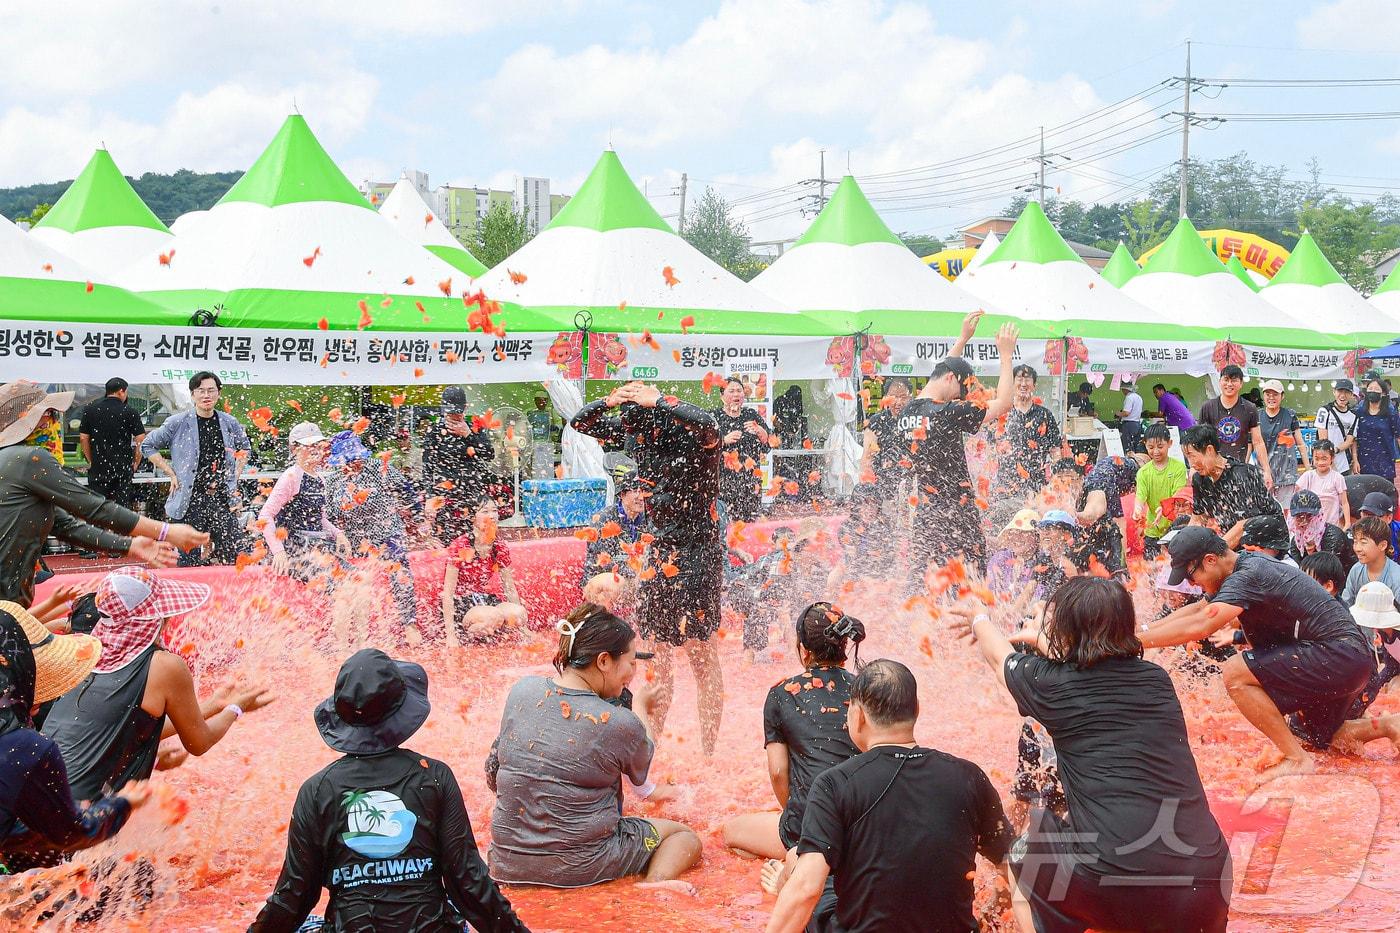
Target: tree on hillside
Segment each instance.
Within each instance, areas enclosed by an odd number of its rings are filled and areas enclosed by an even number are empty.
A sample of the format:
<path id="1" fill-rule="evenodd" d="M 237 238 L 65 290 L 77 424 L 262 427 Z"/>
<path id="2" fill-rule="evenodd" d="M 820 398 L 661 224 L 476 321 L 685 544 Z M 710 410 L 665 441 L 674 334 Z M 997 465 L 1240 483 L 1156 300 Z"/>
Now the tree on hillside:
<path id="1" fill-rule="evenodd" d="M 1373 292 L 1379 285 L 1373 264 L 1383 255 L 1400 246 L 1400 225 L 1383 222 L 1375 205 L 1367 203 L 1356 204 L 1346 198 L 1335 197 L 1320 203 L 1308 203 L 1297 213 L 1298 229 L 1288 232 L 1291 237 L 1301 236 L 1302 231 L 1310 232 L 1326 257 L 1349 284 L 1366 294 Z"/>
<path id="2" fill-rule="evenodd" d="M 1137 256 L 1166 240 L 1175 224 L 1175 215 L 1157 207 L 1149 200 L 1144 199 L 1127 206 L 1127 210 L 1122 216 L 1124 231 L 1123 242 L 1132 256 Z"/>
<path id="3" fill-rule="evenodd" d="M 897 236 L 917 257 L 922 258 L 938 252 L 945 248 L 944 242 L 937 237 L 925 234 L 914 234 L 902 232 Z"/>
<path id="4" fill-rule="evenodd" d="M 488 268 L 494 267 L 518 250 L 533 237 L 534 233 L 525 215 L 516 213 L 511 206 L 503 202 L 496 202 L 477 225 L 473 242 L 469 246 L 469 250 Z"/>
<path id="5" fill-rule="evenodd" d="M 743 222 L 731 215 L 729 202 L 708 186 L 693 211 L 687 215 L 683 236 L 694 247 L 721 266 L 745 281 L 750 280 L 764 267 L 751 253 L 749 233 Z"/>
<path id="6" fill-rule="evenodd" d="M 16 224 L 28 223 L 31 228 L 38 223 L 48 213 L 52 206 L 52 204 L 46 202 L 38 204 L 29 211 L 29 213 L 15 217 Z"/>

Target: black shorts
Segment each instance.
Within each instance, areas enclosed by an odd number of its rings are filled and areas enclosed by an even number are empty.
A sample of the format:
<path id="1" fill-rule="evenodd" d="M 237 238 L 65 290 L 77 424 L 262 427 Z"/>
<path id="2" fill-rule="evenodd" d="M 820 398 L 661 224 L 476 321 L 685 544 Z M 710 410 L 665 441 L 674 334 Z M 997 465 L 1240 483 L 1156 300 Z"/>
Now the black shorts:
<path id="1" fill-rule="evenodd" d="M 1141 931 L 1151 933 L 1223 933 L 1227 928 L 1229 910 L 1230 866 L 1227 858 L 1222 867 L 1223 880 L 1186 880 L 1180 885 L 1154 885 L 1114 884 L 1112 878 L 1104 878 L 1062 862 L 1013 863 L 1013 874 L 1030 907 L 1037 933 L 1084 933 L 1087 929 Z"/>
<path id="2" fill-rule="evenodd" d="M 725 555 L 719 545 L 709 548 L 693 548 L 677 552 L 674 558 L 668 560 L 671 550 L 664 542 L 658 541 L 651 548 L 656 560 L 666 561 L 676 568 L 676 573 L 668 577 L 660 564 L 654 577 L 641 583 L 638 606 L 638 629 L 644 637 L 678 646 L 689 640 L 708 640 L 718 629 L 721 619 L 721 593 Z"/>
<path id="3" fill-rule="evenodd" d="M 1263 649 L 1250 649 L 1240 653 L 1246 664 L 1281 713 L 1290 714 L 1289 727 L 1306 744 L 1316 749 L 1326 749 L 1336 732 L 1347 719 L 1350 708 L 1375 671 L 1375 661 L 1365 642 L 1359 636 L 1322 642 L 1301 641 Z"/>
<path id="4" fill-rule="evenodd" d="M 986 538 L 981 525 L 981 512 L 974 507 L 955 504 L 950 507 L 929 502 L 916 509 L 912 538 L 909 550 L 911 556 L 905 595 L 923 591 L 926 571 L 930 562 L 943 565 L 954 559 L 961 559 L 969 573 L 984 574 L 986 567 Z"/>

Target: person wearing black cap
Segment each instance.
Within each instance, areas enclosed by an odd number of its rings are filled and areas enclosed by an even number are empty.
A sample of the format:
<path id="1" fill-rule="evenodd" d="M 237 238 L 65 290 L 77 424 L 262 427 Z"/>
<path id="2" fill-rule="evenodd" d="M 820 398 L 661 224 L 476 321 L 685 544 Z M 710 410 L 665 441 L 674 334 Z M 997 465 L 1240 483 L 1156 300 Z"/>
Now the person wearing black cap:
<path id="1" fill-rule="evenodd" d="M 249 929 L 250 933 L 275 933 L 299 930 L 318 901 L 324 885 L 331 892 L 323 928 L 337 930 L 461 932 L 464 920 L 478 931 L 527 931 L 480 858 L 458 781 L 447 765 L 401 746 L 425 723 L 430 711 L 427 676 L 419 664 L 393 660 L 378 649 L 364 649 L 351 656 L 340 668 L 333 695 L 315 708 L 314 719 L 324 741 L 343 756 L 311 777 L 301 786 L 291 817 L 285 861 L 275 889 Z"/>
<path id="2" fill-rule="evenodd" d="M 1198 423 L 1209 425 L 1215 429 L 1220 453 L 1241 464 L 1247 464 L 1252 449 L 1267 488 L 1271 490 L 1274 484 L 1269 457 L 1260 427 L 1258 407 L 1253 403 L 1239 396 L 1245 374 L 1240 367 L 1232 364 L 1225 367 L 1220 374 L 1220 396 L 1203 402 Z"/>
<path id="3" fill-rule="evenodd" d="M 1014 387 L 1013 358 L 1019 332 L 1015 324 L 1003 324 L 996 337 L 1000 366 L 995 397 L 984 401 L 967 398 L 977 380 L 971 367 L 960 351 L 980 319 L 981 311 L 970 313 L 964 323 L 963 337 L 954 347 L 953 354 L 935 365 L 930 379 L 916 399 L 907 404 L 898 422 L 914 466 L 916 507 L 906 590 L 907 595 L 921 590 L 930 561 L 942 564 L 961 556 L 977 573 L 985 572 L 986 550 L 977 493 L 973 486 L 965 449 L 965 437 L 1002 417 L 1011 407 Z"/>
<path id="4" fill-rule="evenodd" d="M 1391 539 L 1391 559 L 1400 562 L 1400 521 L 1395 520 L 1394 515 L 1395 509 L 1393 500 L 1383 492 L 1368 492 L 1364 497 L 1360 510 L 1361 518 L 1370 516 L 1380 518 L 1387 522 L 1390 529 Z"/>
<path id="5" fill-rule="evenodd" d="M 1330 441 L 1335 447 L 1335 470 L 1344 476 L 1350 475 L 1352 466 L 1349 453 L 1355 448 L 1358 413 L 1355 406 L 1355 387 L 1351 379 L 1344 378 L 1333 382 L 1334 402 L 1326 404 L 1318 409 L 1315 422 L 1319 440 Z"/>
<path id="6" fill-rule="evenodd" d="M 1261 515 L 1250 519 L 1245 523 L 1240 542 L 1242 549 L 1256 553 L 1296 568 L 1298 563 L 1288 554 L 1291 541 L 1286 523 L 1283 515 Z"/>
<path id="7" fill-rule="evenodd" d="M 1180 608 L 1149 627 L 1139 638 L 1144 648 L 1165 647 L 1197 641 L 1237 622 L 1251 646 L 1223 663 L 1222 675 L 1230 695 L 1247 719 L 1277 747 L 1284 759 L 1264 773 L 1267 778 L 1312 772 L 1315 764 L 1306 748 L 1326 749 L 1347 718 L 1352 702 L 1365 686 L 1375 666 L 1367 641 L 1346 609 L 1314 579 L 1296 568 L 1253 554 L 1236 554 L 1218 534 L 1196 525 L 1181 529 L 1168 546 L 1171 562 L 1170 585 L 1188 581 L 1202 588 L 1209 599 Z"/>
<path id="8" fill-rule="evenodd" d="M 655 530 L 639 592 L 638 627 L 641 634 L 655 643 L 659 694 L 653 713 L 657 730 L 662 730 L 673 695 L 672 647 L 685 647 L 696 679 L 703 749 L 707 756 L 714 752 L 723 711 L 723 677 L 713 637 L 720 625 L 724 550 L 718 515 L 718 497 L 722 454 L 720 433 L 714 416 L 694 405 L 663 396 L 657 388 L 635 380 L 584 406 L 573 418 L 572 427 L 579 432 L 615 446 L 629 445 L 646 497 L 648 513 Z M 620 410 L 617 416 L 607 414 L 614 407 Z"/>
<path id="9" fill-rule="evenodd" d="M 1092 417 L 1096 416 L 1096 407 L 1091 398 L 1094 386 L 1088 382 L 1080 382 L 1076 392 L 1071 394 L 1067 400 L 1067 408 L 1076 409 L 1079 416 Z"/>
<path id="10" fill-rule="evenodd" d="M 595 516 L 590 535 L 586 533 L 587 547 L 582 570 L 581 585 L 585 601 L 602 606 L 624 618 L 631 618 L 636 608 L 637 575 L 642 568 L 643 535 L 653 534 L 646 512 L 645 492 L 635 469 L 628 467 L 614 473 L 615 502 Z"/>
<path id="11" fill-rule="evenodd" d="M 1334 554 L 1346 572 L 1356 563 L 1357 558 L 1347 533 L 1337 525 L 1328 522 L 1321 516 L 1322 504 L 1320 497 L 1310 490 L 1300 490 L 1293 495 L 1289 503 L 1286 519 L 1291 538 L 1289 553 L 1300 566 L 1306 557 L 1321 552 Z"/>
<path id="12" fill-rule="evenodd" d="M 459 536 L 473 520 L 466 509 L 467 504 L 484 496 L 490 481 L 495 454 L 489 430 L 475 419 L 468 420 L 465 414 L 467 402 L 465 392 L 460 386 L 448 386 L 441 393 L 442 419 L 429 430 L 423 441 L 423 488 L 431 503 L 439 497 L 443 500 L 434 517 L 435 533 L 443 543 Z"/>

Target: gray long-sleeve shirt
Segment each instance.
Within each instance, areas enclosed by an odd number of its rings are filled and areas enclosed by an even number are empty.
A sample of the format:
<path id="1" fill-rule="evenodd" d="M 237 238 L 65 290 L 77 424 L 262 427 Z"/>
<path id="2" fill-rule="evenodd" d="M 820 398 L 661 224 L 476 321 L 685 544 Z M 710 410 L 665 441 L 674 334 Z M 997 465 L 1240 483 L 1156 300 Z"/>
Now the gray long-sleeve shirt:
<path id="1" fill-rule="evenodd" d="M 127 535 L 139 521 L 138 514 L 88 489 L 64 471 L 49 450 L 22 444 L 0 449 L 0 598 L 28 607 L 32 600 L 36 562 L 50 533 L 79 545 L 124 553 L 132 543 Z"/>

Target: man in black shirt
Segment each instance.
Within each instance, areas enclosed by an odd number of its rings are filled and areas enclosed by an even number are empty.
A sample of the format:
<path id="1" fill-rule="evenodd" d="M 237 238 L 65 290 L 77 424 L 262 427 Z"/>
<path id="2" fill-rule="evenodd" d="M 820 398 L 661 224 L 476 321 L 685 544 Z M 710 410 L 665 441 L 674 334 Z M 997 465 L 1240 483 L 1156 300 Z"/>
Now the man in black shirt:
<path id="1" fill-rule="evenodd" d="M 986 542 L 981 525 L 978 491 L 973 487 L 967 461 L 964 438 L 1004 415 L 1011 407 L 1013 388 L 1012 369 L 1018 329 L 1010 323 L 1003 325 L 995 339 L 1001 365 L 995 398 L 989 400 L 968 398 L 976 380 L 971 366 L 959 353 L 969 334 L 966 324 L 963 338 L 954 346 L 952 355 L 935 366 L 930 380 L 916 399 L 907 404 L 898 422 L 914 466 L 916 508 L 906 595 L 918 592 L 924 585 L 925 574 L 931 561 L 942 563 L 961 556 L 978 573 L 985 571 Z M 968 317 L 975 329 L 977 311 Z"/>
<path id="2" fill-rule="evenodd" d="M 721 473 L 719 497 L 727 507 L 729 521 L 753 522 L 759 517 L 761 506 L 761 484 L 756 472 L 766 463 L 769 450 L 769 429 L 755 409 L 745 405 L 745 385 L 738 377 L 729 377 L 722 391 L 722 405 L 713 412 L 719 430 L 725 462 Z"/>
<path id="3" fill-rule="evenodd" d="M 127 405 L 128 385 L 126 380 L 118 377 L 108 380 L 105 387 L 105 398 L 86 407 L 80 422 L 80 446 L 85 459 L 89 463 L 88 478 L 89 488 L 128 508 L 132 505 L 132 477 L 136 466 L 141 461 L 140 445 L 147 432 L 138 414 Z"/>
<path id="4" fill-rule="evenodd" d="M 1013 369 L 1014 390 L 1012 405 L 1005 418 L 989 426 L 997 456 L 997 470 L 994 490 L 998 496 L 1020 500 L 1039 491 L 1047 484 L 1046 467 L 1062 449 L 1062 435 L 1055 417 L 1035 396 L 1038 374 L 1032 366 L 1022 363 Z"/>
<path id="5" fill-rule="evenodd" d="M 423 441 L 423 470 L 425 495 L 438 506 L 433 517 L 435 534 L 444 544 L 465 532 L 473 517 L 465 511 L 484 494 L 490 481 L 495 453 L 488 427 L 475 418 L 469 421 L 466 416 L 466 394 L 460 386 L 449 386 L 442 391 L 440 404 L 442 419 L 430 429 Z"/>
<path id="6" fill-rule="evenodd" d="M 797 865 L 781 892 L 767 928 L 770 933 L 794 933 L 803 929 L 816 906 L 818 928 L 857 931 L 941 933 L 966 933 L 979 929 L 972 910 L 976 853 L 997 865 L 1006 858 L 1013 835 L 994 787 L 978 765 L 916 744 L 913 733 L 919 710 L 916 681 L 907 667 L 893 660 L 876 660 L 867 665 L 853 683 L 847 720 L 850 737 L 862 753 L 821 773 L 807 798 Z"/>
<path id="7" fill-rule="evenodd" d="M 1269 458 L 1260 427 L 1258 408 L 1254 403 L 1240 397 L 1244 374 L 1240 367 L 1232 364 L 1225 367 L 1220 374 L 1220 396 L 1203 403 L 1199 413 L 1199 422 L 1215 428 L 1219 440 L 1218 447 L 1221 453 L 1242 464 L 1248 463 L 1250 449 L 1254 451 L 1267 488 L 1271 490 L 1274 485 Z"/>
<path id="8" fill-rule="evenodd" d="M 1369 646 L 1346 608 L 1309 575 L 1289 565 L 1254 554 L 1237 554 L 1217 535 L 1201 526 L 1180 530 L 1169 546 L 1172 567 L 1168 582 L 1174 586 L 1186 580 L 1200 587 L 1210 599 L 1183 607 L 1151 626 L 1139 639 L 1144 648 L 1178 645 L 1199 640 L 1237 622 L 1251 646 L 1221 665 L 1226 687 L 1241 711 L 1283 754 L 1284 760 L 1264 773 L 1266 778 L 1312 772 L 1315 764 L 1302 743 L 1319 750 L 1345 737 L 1341 731 L 1352 702 L 1366 684 L 1375 666 Z"/>
<path id="9" fill-rule="evenodd" d="M 673 697 L 672 647 L 684 647 L 696 678 L 703 750 L 707 756 L 713 753 L 723 710 L 723 679 L 717 649 L 712 639 L 720 624 L 724 552 L 717 507 L 722 453 L 719 429 L 713 415 L 697 407 L 662 395 L 657 388 L 634 380 L 582 408 L 572 419 L 572 428 L 612 446 L 629 446 L 642 484 L 655 537 L 639 577 L 638 628 L 656 647 L 657 699 L 651 710 L 653 726 L 661 732 Z M 618 416 L 607 415 L 612 408 L 621 409 Z"/>
<path id="10" fill-rule="evenodd" d="M 879 410 L 867 420 L 863 438 L 863 453 L 862 474 L 870 473 L 863 481 L 872 482 L 881 493 L 889 497 L 896 496 L 904 477 L 908 475 L 910 464 L 908 450 L 898 426 L 898 419 L 912 397 L 909 381 L 901 377 L 888 377 L 885 381 Z"/>
<path id="11" fill-rule="evenodd" d="M 1260 468 L 1223 456 L 1216 429 L 1207 424 L 1198 424 L 1180 435 L 1183 452 L 1192 471 L 1193 511 L 1199 520 L 1212 523 L 1230 546 L 1238 546 L 1246 520 L 1261 515 L 1281 515 L 1282 511 L 1261 475 Z"/>

